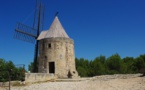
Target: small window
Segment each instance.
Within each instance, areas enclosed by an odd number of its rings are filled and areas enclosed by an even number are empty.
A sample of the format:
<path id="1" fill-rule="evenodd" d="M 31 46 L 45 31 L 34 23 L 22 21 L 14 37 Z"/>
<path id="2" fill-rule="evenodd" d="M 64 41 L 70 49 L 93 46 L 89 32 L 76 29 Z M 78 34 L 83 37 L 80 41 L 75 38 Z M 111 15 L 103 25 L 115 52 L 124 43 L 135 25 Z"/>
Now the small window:
<path id="1" fill-rule="evenodd" d="M 48 47 L 49 48 L 51 48 L 51 44 L 49 42 Z"/>
<path id="2" fill-rule="evenodd" d="M 46 59 L 44 60 L 47 60 L 47 56 L 43 57 Z"/>

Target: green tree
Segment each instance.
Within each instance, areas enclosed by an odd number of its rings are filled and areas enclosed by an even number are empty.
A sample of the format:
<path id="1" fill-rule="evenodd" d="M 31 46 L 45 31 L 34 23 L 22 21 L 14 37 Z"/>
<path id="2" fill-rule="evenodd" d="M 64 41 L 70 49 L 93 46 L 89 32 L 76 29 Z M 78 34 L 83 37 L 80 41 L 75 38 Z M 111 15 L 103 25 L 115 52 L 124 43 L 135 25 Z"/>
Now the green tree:
<path id="1" fill-rule="evenodd" d="M 115 54 L 113 55 L 107 59 L 106 63 L 107 67 L 107 70 L 108 74 L 117 74 L 121 72 L 122 67 L 121 66 L 122 62 L 121 61 L 121 57 L 117 54 Z"/>
<path id="2" fill-rule="evenodd" d="M 81 59 L 76 58 L 75 61 L 76 59 L 76 68 L 80 76 L 85 77 L 83 76 L 88 76 L 89 72 L 89 60 L 85 60 L 84 58 L 79 58 Z"/>
<path id="3" fill-rule="evenodd" d="M 87 70 L 83 67 L 79 66 L 77 69 L 78 72 L 81 77 L 87 77 L 88 75 L 87 74 Z"/>
<path id="4" fill-rule="evenodd" d="M 105 71 L 105 65 L 104 65 L 104 62 L 105 62 L 104 59 L 102 59 L 102 56 L 98 57 L 94 59 L 93 63 L 92 63 L 93 71 L 94 71 L 94 75 L 102 75 L 102 74 L 105 74 L 106 71 Z M 102 60 L 101 60 L 102 59 Z"/>
<path id="5" fill-rule="evenodd" d="M 134 73 L 133 69 L 134 67 L 133 66 L 134 58 L 132 57 L 126 57 L 122 59 L 124 60 L 123 61 L 125 66 L 125 73 L 129 74 Z"/>
<path id="6" fill-rule="evenodd" d="M 12 81 L 13 80 L 19 80 L 19 78 L 22 78 L 22 75 L 24 79 L 25 72 L 21 72 L 26 70 L 23 68 L 19 68 L 15 67 L 15 66 L 12 61 L 7 61 L 7 63 L 4 59 L 0 59 L 0 82 L 4 82 L 9 80 L 8 76 L 9 77 L 10 75 Z"/>
<path id="7" fill-rule="evenodd" d="M 145 68 L 145 62 L 143 58 L 142 57 L 138 57 L 134 60 L 133 65 L 133 69 L 136 73 L 140 71 L 140 69 Z"/>
<path id="8" fill-rule="evenodd" d="M 28 70 L 31 72 L 33 72 L 34 68 L 34 63 L 32 61 L 28 66 Z"/>

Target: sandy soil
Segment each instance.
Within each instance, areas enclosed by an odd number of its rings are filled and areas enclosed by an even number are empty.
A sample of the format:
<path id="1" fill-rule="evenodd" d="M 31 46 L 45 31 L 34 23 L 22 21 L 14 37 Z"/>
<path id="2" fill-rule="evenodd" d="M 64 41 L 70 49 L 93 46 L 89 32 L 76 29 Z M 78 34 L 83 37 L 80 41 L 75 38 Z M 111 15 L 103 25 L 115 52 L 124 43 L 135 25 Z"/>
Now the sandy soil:
<path id="1" fill-rule="evenodd" d="M 26 86 L 12 87 L 11 90 L 145 90 L 145 77 L 139 77 L 138 73 L 133 75 L 108 75 L 98 76 L 90 78 L 83 78 L 83 80 L 81 81 L 69 82 L 71 81 L 67 82 L 66 81 L 60 82 L 51 82 L 39 83 L 27 85 Z M 0 88 L 0 90 L 8 90 L 8 88 Z"/>

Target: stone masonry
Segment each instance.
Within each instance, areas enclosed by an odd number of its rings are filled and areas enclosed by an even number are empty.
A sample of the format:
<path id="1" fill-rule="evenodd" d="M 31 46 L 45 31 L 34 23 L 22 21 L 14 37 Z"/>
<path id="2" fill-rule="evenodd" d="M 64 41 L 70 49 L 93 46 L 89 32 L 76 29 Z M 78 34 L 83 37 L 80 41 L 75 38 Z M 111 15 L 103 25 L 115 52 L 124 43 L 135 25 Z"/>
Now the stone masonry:
<path id="1" fill-rule="evenodd" d="M 74 41 L 68 37 L 68 36 L 62 26 L 60 22 L 59 21 L 58 17 L 55 17 L 55 18 L 49 30 L 42 32 L 38 38 L 39 42 L 39 56 L 40 54 L 39 63 L 38 72 L 41 73 L 46 73 L 53 74 L 60 78 L 69 78 L 78 77 L 78 74 L 76 70 L 75 61 L 74 45 Z"/>

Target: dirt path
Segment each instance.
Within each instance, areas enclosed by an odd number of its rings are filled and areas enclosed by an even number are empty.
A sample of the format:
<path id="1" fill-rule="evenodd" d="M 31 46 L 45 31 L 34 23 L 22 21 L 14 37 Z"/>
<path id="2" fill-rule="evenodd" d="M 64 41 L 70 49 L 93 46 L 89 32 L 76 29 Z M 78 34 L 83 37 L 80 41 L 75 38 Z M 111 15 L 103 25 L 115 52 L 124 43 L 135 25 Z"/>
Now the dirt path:
<path id="1" fill-rule="evenodd" d="M 82 81 L 72 82 L 49 82 L 33 84 L 25 86 L 16 87 L 12 87 L 12 89 L 10 90 L 145 90 L 145 77 L 138 77 L 139 75 L 135 74 L 137 75 L 106 75 L 93 77 Z M 5 88 L 4 88 L 0 88 L 0 90 L 9 90 Z"/>

